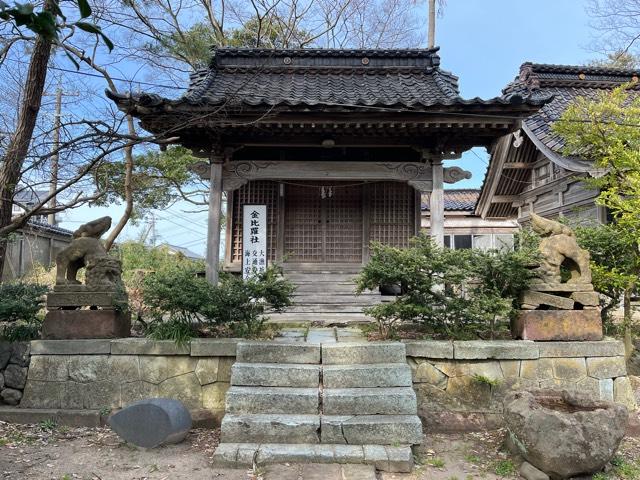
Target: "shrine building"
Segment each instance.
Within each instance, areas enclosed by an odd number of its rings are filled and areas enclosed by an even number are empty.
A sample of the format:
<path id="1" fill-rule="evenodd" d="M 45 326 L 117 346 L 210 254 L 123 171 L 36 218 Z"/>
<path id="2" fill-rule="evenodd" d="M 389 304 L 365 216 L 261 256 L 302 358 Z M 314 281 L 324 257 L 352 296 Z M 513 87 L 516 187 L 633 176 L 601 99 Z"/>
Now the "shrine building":
<path id="1" fill-rule="evenodd" d="M 523 119 L 537 112 L 549 99 L 528 97 L 516 91 L 491 99 L 461 99 L 456 77 L 440 68 L 438 49 L 402 50 L 344 50 L 322 49 L 285 50 L 218 48 L 209 67 L 193 72 L 187 93 L 175 100 L 151 94 L 109 95 L 121 110 L 138 118 L 145 129 L 188 148 L 203 161 L 194 167 L 200 177 L 210 180 L 209 221 L 207 251 L 208 279 L 217 281 L 218 264 L 228 271 L 240 272 L 242 265 L 242 205 L 267 205 L 267 258 L 295 271 L 326 271 L 358 268 L 368 260 L 370 242 L 375 241 L 403 248 L 421 229 L 421 199 L 428 199 L 429 214 L 428 231 L 440 245 L 445 243 L 444 184 L 471 177 L 470 173 L 455 165 L 463 152 L 478 145 L 490 151 L 499 142 L 515 141 Z M 225 259 L 220 259 L 220 225 L 223 191 L 227 195 Z"/>

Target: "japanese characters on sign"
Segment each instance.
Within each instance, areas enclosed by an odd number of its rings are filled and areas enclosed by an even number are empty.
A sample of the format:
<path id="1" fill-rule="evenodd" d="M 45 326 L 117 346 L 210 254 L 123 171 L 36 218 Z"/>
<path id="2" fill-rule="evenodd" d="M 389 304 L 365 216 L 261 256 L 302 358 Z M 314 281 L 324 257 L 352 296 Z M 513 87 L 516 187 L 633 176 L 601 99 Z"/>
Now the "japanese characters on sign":
<path id="1" fill-rule="evenodd" d="M 261 272 L 264 272 L 267 266 L 267 205 L 243 205 L 243 260 L 242 265 L 243 279 L 246 279 Z"/>

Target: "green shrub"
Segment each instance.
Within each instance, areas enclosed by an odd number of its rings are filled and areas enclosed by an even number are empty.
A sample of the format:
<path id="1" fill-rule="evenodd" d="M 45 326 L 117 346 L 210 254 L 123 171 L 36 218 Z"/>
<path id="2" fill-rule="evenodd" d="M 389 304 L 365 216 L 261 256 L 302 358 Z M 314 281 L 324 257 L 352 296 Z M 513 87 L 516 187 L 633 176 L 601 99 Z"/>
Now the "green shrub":
<path id="1" fill-rule="evenodd" d="M 197 276 L 198 270 L 191 264 L 169 266 L 145 276 L 143 282 L 143 300 L 150 309 L 150 316 L 155 319 L 166 319 L 188 323 L 197 323 L 200 319 L 200 315 L 210 307 L 213 301 L 213 292 L 212 287 L 206 279 Z"/>
<path id="2" fill-rule="evenodd" d="M 17 342 L 34 340 L 40 338 L 42 326 L 42 322 L 40 318 L 35 318 L 29 322 L 19 321 L 5 325 L 0 334 L 0 338 L 9 342 Z"/>
<path id="3" fill-rule="evenodd" d="M 422 235 L 413 239 L 409 248 L 402 249 L 374 243 L 371 248 L 371 259 L 358 277 L 357 290 L 375 289 L 382 285 L 400 285 L 402 293 L 393 301 L 366 308 L 365 312 L 376 319 L 381 336 L 390 337 L 399 323 L 416 322 L 422 326 L 425 332 L 449 338 L 470 338 L 482 336 L 487 329 L 490 337 L 494 337 L 497 318 L 507 318 L 513 314 L 516 297 L 528 284 L 533 274 L 529 267 L 534 260 L 533 250 L 529 248 L 520 248 L 515 251 L 501 251 L 483 252 L 475 250 L 453 250 L 436 246 L 429 237 Z"/>
<path id="4" fill-rule="evenodd" d="M 270 267 L 264 272 L 251 279 L 245 281 L 241 278 L 227 273 L 222 273 L 219 285 L 213 286 L 205 279 L 197 276 L 198 268 L 192 265 L 180 265 L 170 267 L 146 276 L 144 281 L 143 296 L 145 304 L 149 306 L 153 322 L 147 326 L 146 334 L 157 339 L 172 339 L 180 343 L 191 337 L 203 335 L 222 326 L 227 327 L 235 335 L 245 337 L 254 337 L 262 332 L 266 319 L 265 314 L 268 310 L 281 311 L 292 303 L 290 298 L 294 288 L 292 284 L 281 277 L 278 267 Z"/>
<path id="5" fill-rule="evenodd" d="M 497 476 L 505 477 L 514 476 L 516 472 L 516 467 L 512 460 L 502 460 L 496 463 L 494 470 Z"/>
<path id="6" fill-rule="evenodd" d="M 184 345 L 192 338 L 198 336 L 197 331 L 194 325 L 178 319 L 173 318 L 165 321 L 161 320 L 154 321 L 149 324 L 146 331 L 146 336 L 155 340 L 172 340 L 178 345 Z"/>
<path id="7" fill-rule="evenodd" d="M 19 321 L 30 322 L 34 320 L 43 307 L 43 296 L 47 293 L 48 288 L 39 284 L 20 282 L 13 283 L 0 283 L 0 321 L 9 322 L 15 322 Z"/>

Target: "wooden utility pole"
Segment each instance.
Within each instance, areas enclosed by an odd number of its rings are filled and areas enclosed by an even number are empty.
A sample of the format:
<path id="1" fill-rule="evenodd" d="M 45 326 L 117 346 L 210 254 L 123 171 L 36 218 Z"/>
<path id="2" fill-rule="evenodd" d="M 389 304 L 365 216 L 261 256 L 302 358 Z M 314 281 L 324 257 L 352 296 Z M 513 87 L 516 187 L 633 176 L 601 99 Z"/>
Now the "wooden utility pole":
<path id="1" fill-rule="evenodd" d="M 435 48 L 435 31 L 436 9 L 436 0 L 429 0 L 428 23 L 428 48 Z"/>
<path id="2" fill-rule="evenodd" d="M 62 103 L 62 96 L 78 96 L 79 92 L 69 93 L 64 93 L 60 85 L 56 88 L 55 97 L 55 107 L 53 133 L 53 145 L 52 150 L 50 179 L 49 194 L 53 195 L 49 203 L 48 207 L 54 210 L 57 205 L 57 200 L 55 195 L 58 185 L 59 159 L 60 138 Z M 48 215 L 47 222 L 52 225 L 57 225 L 56 212 L 52 212 Z M 51 94 L 44 94 L 47 96 Z"/>
<path id="3" fill-rule="evenodd" d="M 53 149 L 54 153 L 51 158 L 51 172 L 49 192 L 52 196 L 49 203 L 49 208 L 55 209 L 57 202 L 55 194 L 57 189 L 58 179 L 59 155 L 58 151 L 60 142 L 61 111 L 62 101 L 62 90 L 60 86 L 57 87 L 56 92 L 53 137 Z M 57 222 L 55 213 L 53 210 L 48 216 L 48 223 L 55 226 Z"/>

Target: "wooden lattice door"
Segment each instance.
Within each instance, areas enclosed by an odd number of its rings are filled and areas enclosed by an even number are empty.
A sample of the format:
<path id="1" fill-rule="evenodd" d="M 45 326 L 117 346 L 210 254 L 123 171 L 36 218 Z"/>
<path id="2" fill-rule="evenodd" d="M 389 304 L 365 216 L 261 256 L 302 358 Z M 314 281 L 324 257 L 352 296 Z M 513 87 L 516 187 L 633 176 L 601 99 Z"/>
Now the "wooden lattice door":
<path id="1" fill-rule="evenodd" d="M 360 263 L 362 259 L 362 188 L 355 186 L 343 186 L 339 183 L 327 183 L 320 186 L 314 182 L 307 184 L 286 186 L 284 252 L 287 262 L 298 263 Z"/>
<path id="2" fill-rule="evenodd" d="M 325 262 L 332 263 L 360 263 L 362 259 L 362 222 L 363 218 L 362 209 L 362 188 L 358 186 L 344 186 L 337 185 L 330 188 L 329 193 L 322 202 L 325 212 Z"/>
<path id="3" fill-rule="evenodd" d="M 378 182 L 369 186 L 369 227 L 370 231 L 369 240 L 379 242 L 391 246 L 404 248 L 408 246 L 410 239 L 416 234 L 416 194 L 414 189 L 406 183 L 396 182 Z"/>
<path id="4" fill-rule="evenodd" d="M 284 253 L 287 262 L 323 262 L 323 238 L 322 233 L 323 229 L 321 197 L 316 189 L 301 185 L 286 185 L 285 192 L 285 220 Z"/>

